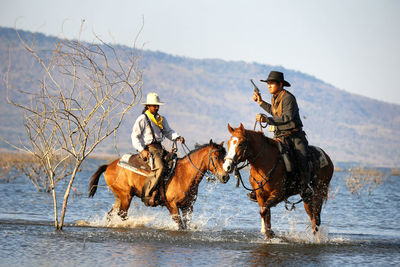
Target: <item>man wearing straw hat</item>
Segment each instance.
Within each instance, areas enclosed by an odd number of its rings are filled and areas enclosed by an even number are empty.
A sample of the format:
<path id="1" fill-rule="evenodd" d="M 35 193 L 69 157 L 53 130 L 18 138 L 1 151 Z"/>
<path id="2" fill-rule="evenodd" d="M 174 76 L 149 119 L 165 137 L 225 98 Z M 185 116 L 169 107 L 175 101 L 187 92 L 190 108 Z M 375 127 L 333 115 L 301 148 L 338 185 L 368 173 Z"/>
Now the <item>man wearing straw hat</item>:
<path id="1" fill-rule="evenodd" d="M 260 94 L 255 92 L 252 99 L 259 104 L 259 106 L 273 116 L 269 117 L 263 114 L 258 114 L 256 118 L 257 121 L 266 122 L 271 125 L 274 132 L 274 137 L 282 140 L 287 139 L 293 146 L 296 158 L 300 168 L 301 188 L 301 192 L 300 194 L 305 201 L 309 201 L 313 194 L 313 190 L 310 185 L 310 169 L 308 165 L 308 142 L 305 133 L 302 128 L 303 125 L 299 114 L 299 110 L 296 99 L 293 94 L 283 88 L 284 86 L 289 87 L 292 85 L 284 79 L 284 73 L 277 71 L 271 71 L 267 79 L 268 80 L 260 80 L 267 83 L 270 94 L 272 94 L 271 104 L 263 101 Z"/>
<path id="2" fill-rule="evenodd" d="M 164 105 L 164 103 L 160 101 L 159 97 L 157 93 L 148 93 L 146 102 L 142 103 L 145 107 L 141 115 L 137 119 L 133 127 L 131 137 L 133 146 L 140 154 L 143 159 L 150 162 L 155 173 L 155 176 L 149 176 L 146 181 L 143 188 L 142 199 L 146 205 L 153 205 L 157 186 L 164 170 L 164 163 L 162 158 L 164 153 L 164 150 L 161 143 L 165 137 L 172 141 L 178 140 L 184 144 L 184 138 L 182 137 L 172 129 L 170 127 L 165 117 L 158 114 L 159 106 Z"/>

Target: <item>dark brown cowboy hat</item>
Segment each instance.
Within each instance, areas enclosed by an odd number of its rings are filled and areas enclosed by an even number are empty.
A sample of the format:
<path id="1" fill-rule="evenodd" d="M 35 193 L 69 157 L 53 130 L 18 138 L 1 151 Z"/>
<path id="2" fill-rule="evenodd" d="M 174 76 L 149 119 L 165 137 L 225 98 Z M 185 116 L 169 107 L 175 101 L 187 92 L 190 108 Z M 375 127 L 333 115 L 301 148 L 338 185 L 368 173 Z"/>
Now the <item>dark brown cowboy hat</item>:
<path id="1" fill-rule="evenodd" d="M 291 86 L 290 83 L 284 80 L 284 74 L 282 72 L 276 71 L 271 71 L 268 76 L 267 80 L 259 80 L 262 82 L 267 82 L 271 81 L 282 82 L 284 86 L 289 87 Z"/>

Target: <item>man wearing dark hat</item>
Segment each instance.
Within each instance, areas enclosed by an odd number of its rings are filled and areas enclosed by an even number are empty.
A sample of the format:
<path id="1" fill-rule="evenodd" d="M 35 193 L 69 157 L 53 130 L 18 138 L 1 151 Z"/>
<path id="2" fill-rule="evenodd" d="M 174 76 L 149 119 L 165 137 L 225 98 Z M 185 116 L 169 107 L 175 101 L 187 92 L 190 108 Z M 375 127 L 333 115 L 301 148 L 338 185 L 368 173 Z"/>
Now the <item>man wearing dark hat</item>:
<path id="1" fill-rule="evenodd" d="M 260 80 L 267 83 L 269 92 L 272 94 L 271 104 L 263 101 L 259 93 L 255 92 L 252 99 L 259 104 L 265 111 L 273 116 L 269 117 L 263 114 L 257 114 L 256 121 L 266 122 L 271 125 L 271 129 L 274 133 L 274 137 L 282 140 L 285 138 L 289 138 L 289 142 L 293 144 L 294 151 L 300 168 L 301 184 L 301 196 L 305 201 L 309 201 L 313 194 L 313 191 L 310 185 L 310 172 L 308 164 L 307 154 L 308 142 L 306 138 L 305 133 L 302 128 L 303 125 L 299 114 L 299 110 L 296 99 L 292 94 L 283 88 L 284 86 L 291 87 L 290 83 L 285 80 L 283 72 L 271 71 L 267 79 L 268 80 Z"/>

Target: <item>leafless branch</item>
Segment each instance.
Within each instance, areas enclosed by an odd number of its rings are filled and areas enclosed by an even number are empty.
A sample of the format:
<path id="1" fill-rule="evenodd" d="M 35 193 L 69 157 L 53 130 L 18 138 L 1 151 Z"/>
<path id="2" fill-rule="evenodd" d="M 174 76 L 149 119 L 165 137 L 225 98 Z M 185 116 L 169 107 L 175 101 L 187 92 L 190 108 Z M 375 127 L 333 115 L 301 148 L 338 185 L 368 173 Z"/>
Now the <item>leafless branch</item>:
<path id="1" fill-rule="evenodd" d="M 24 169 L 24 173 L 37 188 L 45 188 L 52 191 L 55 205 L 55 223 L 57 228 L 62 228 L 69 193 L 77 173 L 84 159 L 105 139 L 109 136 L 116 133 L 122 122 L 126 113 L 141 100 L 142 72 L 138 66 L 138 57 L 134 54 L 135 48 L 130 56 L 121 57 L 113 47 L 107 44 L 97 37 L 98 44 L 82 42 L 78 40 L 72 41 L 64 39 L 59 41 L 50 53 L 46 53 L 47 57 L 43 57 L 33 45 L 26 42 L 17 31 L 18 37 L 22 45 L 36 61 L 44 73 L 38 84 L 37 90 L 26 90 L 22 88 L 14 88 L 8 79 L 11 63 L 11 48 L 9 65 L 6 77 L 7 91 L 7 101 L 22 111 L 24 115 L 24 124 L 29 142 L 18 144 L 19 149 L 26 151 L 35 157 L 40 167 L 30 165 L 29 169 Z M 71 177 L 65 192 L 60 224 L 58 223 L 56 202 L 54 186 L 65 177 Z M 41 180 L 42 175 L 47 178 Z"/>

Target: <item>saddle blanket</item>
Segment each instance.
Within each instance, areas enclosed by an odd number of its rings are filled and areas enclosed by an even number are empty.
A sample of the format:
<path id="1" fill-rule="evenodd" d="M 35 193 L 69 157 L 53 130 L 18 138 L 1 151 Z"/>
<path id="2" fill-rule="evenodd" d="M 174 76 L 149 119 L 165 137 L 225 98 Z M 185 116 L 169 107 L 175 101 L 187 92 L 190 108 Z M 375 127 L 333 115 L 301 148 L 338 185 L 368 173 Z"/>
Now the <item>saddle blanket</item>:
<path id="1" fill-rule="evenodd" d="M 313 150 L 318 152 L 319 156 L 318 160 L 320 164 L 320 166 L 318 167 L 322 168 L 328 165 L 328 161 L 325 155 L 325 154 L 321 148 L 314 146 L 310 146 Z"/>
<path id="2" fill-rule="evenodd" d="M 140 175 L 147 176 L 151 175 L 152 173 L 148 165 L 143 161 L 138 154 L 124 154 L 121 158 L 117 165 L 123 168 L 127 169 L 136 173 Z"/>

